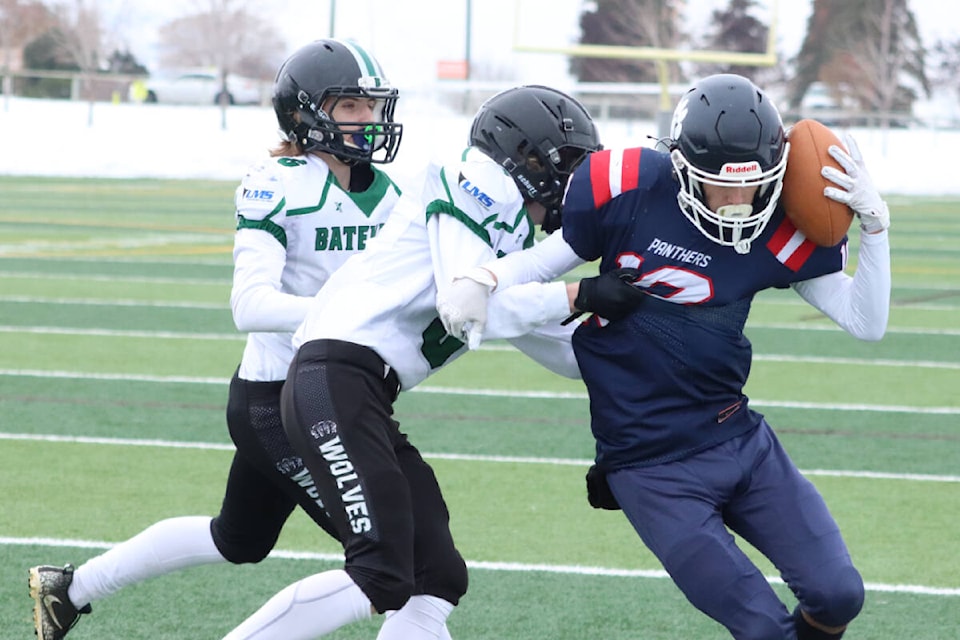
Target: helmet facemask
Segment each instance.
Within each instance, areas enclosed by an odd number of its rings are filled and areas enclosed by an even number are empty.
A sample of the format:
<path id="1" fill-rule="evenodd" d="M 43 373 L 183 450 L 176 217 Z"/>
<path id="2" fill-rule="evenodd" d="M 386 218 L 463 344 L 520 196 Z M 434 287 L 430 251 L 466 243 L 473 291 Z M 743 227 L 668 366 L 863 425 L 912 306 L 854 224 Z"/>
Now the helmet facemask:
<path id="1" fill-rule="evenodd" d="M 360 162 L 375 163 L 391 163 L 395 157 L 402 134 L 402 124 L 393 121 L 398 94 L 395 88 L 369 88 L 333 87 L 325 90 L 318 96 L 312 97 L 302 90 L 297 94 L 299 122 L 290 131 L 306 151 L 320 151 L 329 153 L 348 164 Z M 374 117 L 372 122 L 335 121 L 331 116 L 337 104 L 343 99 L 375 100 Z"/>
<path id="2" fill-rule="evenodd" d="M 543 231 L 549 234 L 561 227 L 561 207 L 564 194 L 571 175 L 576 168 L 591 150 L 580 147 L 569 146 L 558 149 L 552 147 L 545 153 L 549 160 L 546 164 L 540 153 L 528 155 L 525 174 L 531 181 L 538 180 L 541 187 L 536 195 L 530 197 L 535 201 L 543 205 L 546 211 L 541 227 Z M 515 173 L 515 180 L 520 180 Z"/>
<path id="3" fill-rule="evenodd" d="M 722 166 L 719 174 L 705 171 L 691 164 L 678 149 L 674 148 L 669 154 L 680 184 L 678 202 L 684 214 L 706 237 L 721 245 L 734 247 L 737 252 L 743 254 L 748 253 L 752 242 L 762 234 L 775 210 L 781 193 L 790 143 L 785 143 L 783 156 L 773 167 L 763 170 L 758 162 L 728 163 Z M 752 203 L 740 205 L 725 205 L 714 211 L 707 205 L 703 187 L 704 183 L 721 187 L 757 187 Z"/>
<path id="4" fill-rule="evenodd" d="M 301 152 L 321 152 L 330 154 L 346 164 L 367 163 L 389 163 L 394 159 L 401 140 L 402 125 L 393 121 L 399 91 L 391 87 L 379 64 L 371 54 L 354 42 L 324 38 L 302 47 L 283 63 L 277 73 L 272 99 L 282 138 L 297 144 Z M 374 101 L 373 114 L 365 113 L 362 121 L 336 121 L 336 117 L 352 117 L 347 109 L 335 109 L 342 100 Z"/>
<path id="5" fill-rule="evenodd" d="M 684 215 L 703 235 L 720 245 L 732 247 L 740 254 L 749 253 L 752 242 L 763 233 L 777 206 L 782 189 L 789 149 L 779 112 L 771 100 L 747 78 L 734 74 L 715 74 L 700 81 L 678 101 L 671 124 L 670 158 L 680 185 L 677 200 Z M 724 205 L 713 211 L 707 203 L 705 185 L 730 188 L 756 188 L 752 203 Z"/>

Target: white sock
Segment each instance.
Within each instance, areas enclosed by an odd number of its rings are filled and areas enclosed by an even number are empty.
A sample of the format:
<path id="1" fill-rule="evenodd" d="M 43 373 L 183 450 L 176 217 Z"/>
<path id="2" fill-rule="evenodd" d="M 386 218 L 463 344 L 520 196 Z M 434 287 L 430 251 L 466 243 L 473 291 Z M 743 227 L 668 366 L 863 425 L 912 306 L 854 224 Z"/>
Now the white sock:
<path id="1" fill-rule="evenodd" d="M 116 592 L 123 587 L 184 568 L 226 561 L 216 548 L 210 530 L 211 516 L 188 516 L 168 519 L 158 522 L 135 536 L 113 547 L 104 553 L 87 561 L 76 570 L 68 592 L 71 602 L 78 608 Z"/>
<path id="2" fill-rule="evenodd" d="M 450 640 L 450 635 L 446 625 L 446 619 L 455 607 L 451 603 L 435 596 L 425 595 L 416 595 L 411 597 L 400 610 L 388 612 L 376 640 Z"/>
<path id="3" fill-rule="evenodd" d="M 371 603 L 361 590 L 343 570 L 332 570 L 308 577 L 283 589 L 270 599 L 258 610 L 225 636 L 223 640 L 267 640 L 279 638 L 286 640 L 310 640 L 333 631 L 349 623 L 372 617 Z"/>

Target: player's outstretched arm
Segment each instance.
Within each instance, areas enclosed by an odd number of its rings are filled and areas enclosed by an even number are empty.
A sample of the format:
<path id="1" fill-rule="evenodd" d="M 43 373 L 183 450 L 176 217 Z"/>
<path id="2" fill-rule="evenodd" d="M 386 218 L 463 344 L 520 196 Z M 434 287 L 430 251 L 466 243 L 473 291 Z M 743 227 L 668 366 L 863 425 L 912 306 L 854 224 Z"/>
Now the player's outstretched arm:
<path id="1" fill-rule="evenodd" d="M 794 289 L 808 302 L 833 320 L 842 328 L 856 338 L 871 341 L 881 340 L 885 332 L 889 315 L 891 280 L 888 229 L 890 225 L 889 210 L 873 183 L 855 141 L 848 135 L 845 141 L 850 153 L 834 145 L 828 151 L 843 168 L 843 172 L 831 167 L 823 167 L 822 175 L 838 186 L 824 188 L 825 196 L 848 205 L 859 218 L 862 231 L 856 271 L 852 277 L 842 272 L 835 273 L 794 284 Z"/>

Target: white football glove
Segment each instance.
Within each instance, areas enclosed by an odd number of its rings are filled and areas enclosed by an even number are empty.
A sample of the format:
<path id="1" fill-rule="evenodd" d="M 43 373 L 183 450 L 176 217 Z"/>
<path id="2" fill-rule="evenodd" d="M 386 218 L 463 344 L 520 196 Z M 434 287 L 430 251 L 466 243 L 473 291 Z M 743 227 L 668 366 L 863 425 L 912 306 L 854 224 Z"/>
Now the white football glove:
<path id="1" fill-rule="evenodd" d="M 455 277 L 450 285 L 438 291 L 437 298 L 437 310 L 444 328 L 448 334 L 466 343 L 469 349 L 474 350 L 479 347 L 487 318 L 487 301 L 497 283 L 493 275 L 488 271 L 480 267 L 474 267 L 462 275 Z"/>
<path id="2" fill-rule="evenodd" d="M 847 134 L 844 140 L 850 154 L 834 144 L 828 148 L 828 153 L 844 168 L 844 173 L 833 167 L 822 167 L 821 174 L 825 177 L 840 187 L 824 187 L 824 195 L 832 200 L 848 205 L 858 216 L 862 230 L 868 233 L 876 233 L 888 228 L 890 224 L 889 210 L 876 188 L 866 168 L 858 147 L 851 135 Z"/>

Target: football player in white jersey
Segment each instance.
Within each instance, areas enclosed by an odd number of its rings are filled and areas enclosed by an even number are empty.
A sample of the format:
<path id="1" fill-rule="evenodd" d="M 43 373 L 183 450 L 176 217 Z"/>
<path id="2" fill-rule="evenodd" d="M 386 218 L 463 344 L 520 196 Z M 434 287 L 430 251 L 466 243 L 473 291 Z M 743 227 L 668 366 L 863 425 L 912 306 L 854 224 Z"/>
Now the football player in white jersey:
<path id="1" fill-rule="evenodd" d="M 381 228 L 399 198 L 399 188 L 376 165 L 394 160 L 403 127 L 393 119 L 398 93 L 388 82 L 377 60 L 358 44 L 328 38 L 303 46 L 279 68 L 272 98 L 283 141 L 245 175 L 235 195 L 237 227 L 234 249 L 234 275 L 231 302 L 236 327 L 249 333 L 240 366 L 231 381 L 227 411 L 228 427 L 236 448 L 219 516 L 183 516 L 162 521 L 79 567 L 36 566 L 29 571 L 36 630 L 39 640 L 59 640 L 91 605 L 125 586 L 186 567 L 225 562 L 246 563 L 261 561 L 271 551 L 287 518 L 298 504 L 329 534 L 338 536 L 320 501 L 309 473 L 291 448 L 280 424 L 280 390 L 292 357 L 291 333 L 302 321 L 313 296 L 348 257 L 362 251 Z"/>
<path id="2" fill-rule="evenodd" d="M 453 162 L 429 165 L 414 188 L 406 190 L 389 220 L 365 252 L 350 259 L 320 291 L 293 339 L 298 349 L 282 393 L 283 425 L 295 450 L 301 456 L 344 543 L 345 568 L 320 573 L 288 586 L 229 634 L 226 640 L 277 638 L 300 640 L 318 637 L 375 612 L 415 608 L 408 625 L 382 626 L 379 640 L 438 638 L 449 614 L 467 589 L 467 570 L 449 531 L 449 514 L 433 471 L 393 418 L 393 404 L 400 391 L 410 389 L 468 350 L 466 344 L 446 333 L 437 313 L 438 283 L 445 283 L 465 268 L 532 245 L 536 223 L 555 227 L 563 191 L 570 173 L 588 152 L 600 148 L 596 127 L 583 107 L 573 98 L 547 87 L 523 86 L 500 93 L 482 105 L 472 124 L 468 148 Z M 569 341 L 570 330 L 558 322 L 571 312 L 569 301 L 580 283 L 523 285 L 523 291 L 506 290 L 493 295 L 484 339 L 506 338 L 551 370 L 570 377 L 580 377 Z M 635 289 L 612 276 L 599 287 L 605 300 L 634 295 Z"/>

